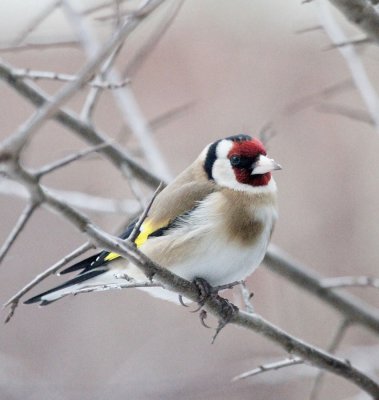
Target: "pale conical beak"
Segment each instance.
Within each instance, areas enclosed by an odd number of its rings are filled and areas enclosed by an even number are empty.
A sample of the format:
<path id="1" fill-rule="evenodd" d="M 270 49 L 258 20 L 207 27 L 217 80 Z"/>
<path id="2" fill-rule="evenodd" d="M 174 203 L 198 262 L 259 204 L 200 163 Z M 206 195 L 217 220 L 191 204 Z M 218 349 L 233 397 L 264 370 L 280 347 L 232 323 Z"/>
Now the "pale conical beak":
<path id="1" fill-rule="evenodd" d="M 282 168 L 281 166 L 272 159 L 269 158 L 263 155 L 260 155 L 257 162 L 255 164 L 252 172 L 251 175 L 266 174 L 264 173 L 270 172 L 274 170 L 281 170 Z"/>

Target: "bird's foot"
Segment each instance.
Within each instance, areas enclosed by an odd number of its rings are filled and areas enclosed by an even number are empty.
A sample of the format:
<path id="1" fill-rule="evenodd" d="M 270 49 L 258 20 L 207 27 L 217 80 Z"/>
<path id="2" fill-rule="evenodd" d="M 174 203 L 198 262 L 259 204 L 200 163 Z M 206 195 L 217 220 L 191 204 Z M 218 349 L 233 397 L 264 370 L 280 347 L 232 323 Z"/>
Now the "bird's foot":
<path id="1" fill-rule="evenodd" d="M 241 282 L 234 282 L 230 284 L 226 285 L 212 287 L 205 279 L 201 278 L 195 278 L 193 282 L 197 288 L 199 293 L 198 298 L 198 306 L 193 312 L 200 311 L 199 317 L 203 326 L 210 328 L 205 322 L 208 313 L 204 310 L 202 308 L 208 299 L 213 298 L 219 305 L 220 315 L 215 333 L 212 339 L 212 344 L 220 332 L 233 318 L 239 311 L 238 307 L 233 304 L 228 300 L 219 296 L 218 293 L 221 290 L 229 289 Z"/>

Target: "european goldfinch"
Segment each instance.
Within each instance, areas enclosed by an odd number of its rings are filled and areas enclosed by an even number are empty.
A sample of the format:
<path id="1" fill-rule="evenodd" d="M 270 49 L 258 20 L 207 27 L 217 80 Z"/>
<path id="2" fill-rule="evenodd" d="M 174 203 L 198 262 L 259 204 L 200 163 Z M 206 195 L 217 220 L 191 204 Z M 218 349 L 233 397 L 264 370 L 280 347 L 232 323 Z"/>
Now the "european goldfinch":
<path id="1" fill-rule="evenodd" d="M 275 161 L 267 157 L 265 148 L 259 140 L 246 135 L 237 135 L 216 141 L 205 148 L 196 160 L 162 191 L 156 197 L 135 241 L 136 246 L 146 255 L 161 266 L 188 280 L 200 278 L 208 282 L 212 286 L 224 285 L 244 279 L 254 271 L 263 260 L 277 217 L 277 188 L 271 172 L 282 168 Z M 120 276 L 124 275 L 136 281 L 146 281 L 144 274 L 133 264 L 116 254 L 103 251 L 80 262 L 64 270 L 61 274 L 80 271 L 77 276 L 63 284 L 27 300 L 27 304 L 40 302 L 43 306 L 91 285 L 120 284 Z M 162 288 L 143 288 L 152 294 L 164 298 L 171 299 L 170 293 Z M 129 236 L 136 222 L 133 222 L 121 237 L 125 239 Z"/>

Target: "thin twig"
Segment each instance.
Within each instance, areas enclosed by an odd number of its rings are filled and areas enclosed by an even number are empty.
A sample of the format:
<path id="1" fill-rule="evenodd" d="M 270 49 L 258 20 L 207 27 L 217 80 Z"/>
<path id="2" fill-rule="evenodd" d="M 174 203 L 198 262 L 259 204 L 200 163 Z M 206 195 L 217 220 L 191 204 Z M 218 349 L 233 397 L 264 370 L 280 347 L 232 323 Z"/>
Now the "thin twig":
<path id="1" fill-rule="evenodd" d="M 157 130 L 165 126 L 175 119 L 180 117 L 190 110 L 195 105 L 195 101 L 191 101 L 173 108 L 149 120 L 149 125 L 153 130 Z M 131 127 L 123 126 L 119 132 L 118 135 L 119 140 L 122 141 L 122 136 L 129 134 L 132 132 L 130 128 Z"/>
<path id="2" fill-rule="evenodd" d="M 357 46 L 365 44 L 372 43 L 372 40 L 366 37 L 365 38 L 361 38 L 352 40 L 348 40 L 344 42 L 336 43 L 334 43 L 326 48 L 325 50 L 331 50 L 342 47 L 347 46 Z"/>
<path id="3" fill-rule="evenodd" d="M 98 145 L 97 145 L 68 156 L 62 159 L 56 161 L 39 169 L 35 174 L 39 180 L 43 175 L 48 174 L 61 168 L 90 154 L 109 146 L 111 143 L 103 143 Z"/>
<path id="4" fill-rule="evenodd" d="M 90 15 L 99 11 L 112 7 L 114 4 L 114 0 L 110 0 L 112 1 L 105 2 L 99 5 L 94 6 L 89 8 L 82 12 L 81 11 L 81 15 L 85 16 Z M 121 4 L 129 0 L 118 0 L 119 4 Z"/>
<path id="5" fill-rule="evenodd" d="M 15 241 L 23 229 L 35 210 L 38 205 L 38 203 L 31 201 L 25 208 L 20 216 L 17 221 L 12 230 L 0 249 L 0 263 L 1 263 Z"/>
<path id="6" fill-rule="evenodd" d="M 60 110 L 52 117 L 67 128 L 77 133 L 82 138 L 89 143 L 93 145 L 111 141 L 111 139 L 89 124 L 83 121 L 75 114 L 68 111 Z M 108 159 L 120 169 L 122 165 L 127 164 L 135 176 L 149 186 L 155 188 L 158 186 L 161 180 L 152 173 L 140 165 L 135 161 L 124 151 L 117 147 L 111 145 L 101 151 Z M 4 80 L 20 94 L 30 101 L 35 105 L 39 107 L 43 104 L 51 102 L 50 97 L 39 88 L 37 88 L 32 83 L 28 83 L 20 79 L 15 78 L 12 74 L 12 68 L 3 61 L 0 60 L 0 77 Z"/>
<path id="7" fill-rule="evenodd" d="M 141 211 L 143 211 L 146 202 L 145 201 L 143 192 L 141 187 L 141 182 L 137 179 L 136 178 L 131 170 L 127 164 L 125 164 L 121 167 L 121 171 L 124 177 L 125 177 L 129 187 L 134 197 L 139 204 L 140 206 Z"/>
<path id="8" fill-rule="evenodd" d="M 246 281 L 242 281 L 240 286 L 241 290 L 241 295 L 243 302 L 245 306 L 245 311 L 249 313 L 255 313 L 254 308 L 251 302 L 251 299 L 253 295 L 249 290 L 246 284 Z"/>
<path id="9" fill-rule="evenodd" d="M 154 288 L 159 287 L 163 288 L 163 285 L 149 281 L 145 282 L 127 283 L 98 284 L 90 284 L 74 291 L 74 292 L 68 294 L 76 295 L 82 293 L 88 293 L 98 291 L 104 291 L 118 289 L 144 288 L 148 288 L 150 287 Z"/>
<path id="10" fill-rule="evenodd" d="M 350 119 L 368 124 L 371 126 L 375 126 L 375 123 L 370 116 L 368 112 L 349 107 L 341 105 L 326 103 L 320 103 L 316 108 L 319 112 L 334 114 L 343 116 Z"/>
<path id="11" fill-rule="evenodd" d="M 345 292 L 323 287 L 322 284 L 323 279 L 308 267 L 300 263 L 291 257 L 278 247 L 270 244 L 264 260 L 265 265 L 272 271 L 296 284 L 299 288 L 306 290 L 330 306 L 347 319 L 354 323 L 361 324 L 375 333 L 379 335 L 379 313 L 378 309 Z"/>
<path id="12" fill-rule="evenodd" d="M 94 112 L 96 105 L 100 98 L 102 92 L 102 88 L 98 87 L 93 87 L 89 92 L 85 100 L 82 110 L 80 114 L 83 120 L 89 122 L 92 120 L 92 116 Z M 116 61 L 118 55 L 121 50 L 123 44 L 121 44 L 109 57 L 103 64 L 97 77 L 97 79 L 105 79 L 107 71 L 111 68 L 112 64 Z M 125 79 L 126 82 L 130 79 Z"/>
<path id="13" fill-rule="evenodd" d="M 155 29 L 149 36 L 148 40 L 144 44 L 136 53 L 128 63 L 122 73 L 122 76 L 129 76 L 133 77 L 138 70 L 140 69 L 144 62 L 161 40 L 176 18 L 182 7 L 184 3 L 184 0 L 175 0 L 175 3 L 162 19 Z"/>
<path id="14" fill-rule="evenodd" d="M 114 214 L 131 215 L 140 210 L 138 203 L 132 199 L 121 199 L 121 200 L 96 196 L 81 192 L 73 191 L 60 190 L 49 188 L 48 190 L 71 206 L 88 211 L 99 213 Z M 0 194 L 7 195 L 29 200 L 30 199 L 30 195 L 26 188 L 22 184 L 9 180 L 0 180 Z"/>
<path id="15" fill-rule="evenodd" d="M 65 102 L 69 100 L 85 82 L 92 78 L 98 67 L 126 37 L 129 33 L 135 29 L 143 18 L 150 12 L 157 8 L 161 4 L 163 0 L 150 0 L 141 7 L 142 8 L 131 17 L 123 24 L 115 35 L 108 40 L 85 65 L 79 73 L 78 78 L 75 82 L 71 82 L 66 85 L 55 95 L 53 100 L 42 105 L 34 115 L 21 125 L 18 131 L 14 134 L 3 144 L 4 148 L 11 147 L 20 151 L 24 146 L 29 137 L 41 127 L 47 119 L 53 116 Z"/>
<path id="16" fill-rule="evenodd" d="M 159 193 L 163 190 L 164 186 L 161 182 L 160 184 L 153 194 L 150 201 L 149 202 L 145 208 L 145 209 L 139 218 L 128 238 L 127 240 L 128 240 L 132 243 L 134 243 L 140 232 L 140 229 L 152 206 L 154 201 Z"/>
<path id="17" fill-rule="evenodd" d="M 379 288 L 379 278 L 377 278 L 366 276 L 341 276 L 339 277 L 329 278 L 325 278 L 321 280 L 322 287 L 327 288 L 334 288 L 355 287 L 368 287 Z"/>
<path id="18" fill-rule="evenodd" d="M 13 315 L 16 309 L 21 298 L 33 288 L 49 276 L 56 273 L 60 269 L 68 263 L 94 247 L 89 241 L 79 247 L 46 270 L 38 275 L 30 282 L 21 289 L 4 304 L 3 308 L 10 306 L 10 311 L 5 319 L 5 323 L 9 322 Z"/>
<path id="19" fill-rule="evenodd" d="M 154 170 L 162 177 L 162 180 L 167 180 L 171 178 L 169 169 L 152 135 L 151 131 L 131 88 L 125 87 L 112 92 L 124 123 L 130 126 L 133 133 L 140 143 L 142 151 Z M 86 53 L 90 60 L 94 52 L 99 52 L 101 48 L 96 39 L 92 33 L 90 28 L 80 16 L 76 13 L 75 21 L 75 25 L 78 32 L 79 38 Z M 131 15 L 136 19 L 136 16 L 145 17 L 150 13 L 149 8 L 156 0 L 150 0 L 142 7 Z M 106 75 L 111 81 L 118 81 L 122 80 L 120 75 L 111 63 L 110 67 Z M 70 0 L 65 0 L 68 5 Z M 119 41 L 120 46 L 124 41 Z M 130 16 L 127 20 L 128 22 L 132 17 Z"/>
<path id="20" fill-rule="evenodd" d="M 48 71 L 40 71 L 34 70 L 17 68 L 12 71 L 13 75 L 20 78 L 36 80 L 52 80 L 64 82 L 73 82 L 78 79 L 76 75 L 65 74 Z M 130 79 L 126 79 L 120 82 L 109 82 L 102 80 L 98 79 L 94 79 L 87 82 L 88 85 L 95 88 L 113 90 L 121 88 L 125 86 L 130 83 Z"/>
<path id="21" fill-rule="evenodd" d="M 35 30 L 51 13 L 56 10 L 56 8 L 60 6 L 62 0 L 58 0 L 51 3 L 46 4 L 46 7 L 42 9 L 40 13 L 29 21 L 29 23 L 26 28 L 23 29 L 14 41 L 13 40 L 12 47 L 17 46 L 25 40 L 29 34 Z"/>
<path id="22" fill-rule="evenodd" d="M 379 97 L 370 81 L 363 65 L 353 45 L 347 45 L 347 46 L 337 48 L 345 59 L 357 89 L 361 96 L 375 125 L 377 131 L 379 134 Z M 346 42 L 348 42 L 342 30 L 338 25 L 329 9 L 329 5 L 326 0 L 318 0 L 317 2 L 320 22 L 331 39 L 332 43 L 336 44 Z M 375 29 L 378 31 L 377 26 L 379 26 L 379 15 L 377 15 L 377 25 Z M 343 3 L 340 1 L 333 1 L 333 3 Z"/>
<path id="23" fill-rule="evenodd" d="M 29 51 L 33 51 L 37 50 L 39 51 L 48 50 L 52 48 L 56 50 L 60 48 L 69 48 L 78 49 L 78 41 L 61 41 L 63 42 L 45 43 L 26 43 L 22 45 L 16 46 L 8 46 L 0 47 L 0 53 L 9 53 L 7 52 L 15 53 Z"/>
<path id="24" fill-rule="evenodd" d="M 262 365 L 256 368 L 236 376 L 232 379 L 232 383 L 233 382 L 257 375 L 266 372 L 280 369 L 296 365 L 303 364 L 304 362 L 301 358 L 297 357 L 293 357 L 295 358 L 286 358 L 286 359 L 271 363 Z"/>
<path id="25" fill-rule="evenodd" d="M 337 348 L 343 339 L 348 327 L 350 326 L 350 320 L 344 319 L 340 324 L 334 335 L 328 348 L 328 352 L 332 354 L 336 353 Z M 325 374 L 323 370 L 319 370 L 317 375 L 314 381 L 310 394 L 309 400 L 316 400 L 319 396 L 324 378 L 325 378 Z"/>

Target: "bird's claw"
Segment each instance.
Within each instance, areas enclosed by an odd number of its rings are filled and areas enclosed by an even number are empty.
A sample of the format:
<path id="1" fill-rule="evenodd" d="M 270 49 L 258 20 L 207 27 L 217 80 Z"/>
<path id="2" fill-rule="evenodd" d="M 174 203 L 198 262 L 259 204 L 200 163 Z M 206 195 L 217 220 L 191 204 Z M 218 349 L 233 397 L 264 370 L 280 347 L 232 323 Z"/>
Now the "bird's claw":
<path id="1" fill-rule="evenodd" d="M 205 310 L 201 310 L 199 314 L 199 317 L 202 325 L 206 328 L 211 328 L 205 321 L 207 317 L 207 312 Z"/>
<path id="2" fill-rule="evenodd" d="M 211 342 L 213 344 L 215 340 L 220 332 L 234 317 L 239 311 L 239 308 L 226 299 L 224 298 L 218 297 L 217 299 L 220 304 L 221 311 L 220 312 L 220 316 L 216 330 Z"/>
<path id="3" fill-rule="evenodd" d="M 184 303 L 183 296 L 179 294 L 178 296 L 179 300 L 179 302 L 182 306 L 186 307 L 190 307 L 188 305 Z"/>
<path id="4" fill-rule="evenodd" d="M 212 286 L 204 279 L 202 278 L 195 278 L 193 282 L 196 287 L 197 287 L 198 291 L 198 307 L 194 310 L 191 312 L 196 312 L 200 310 L 204 305 L 207 300 L 215 293 Z"/>

